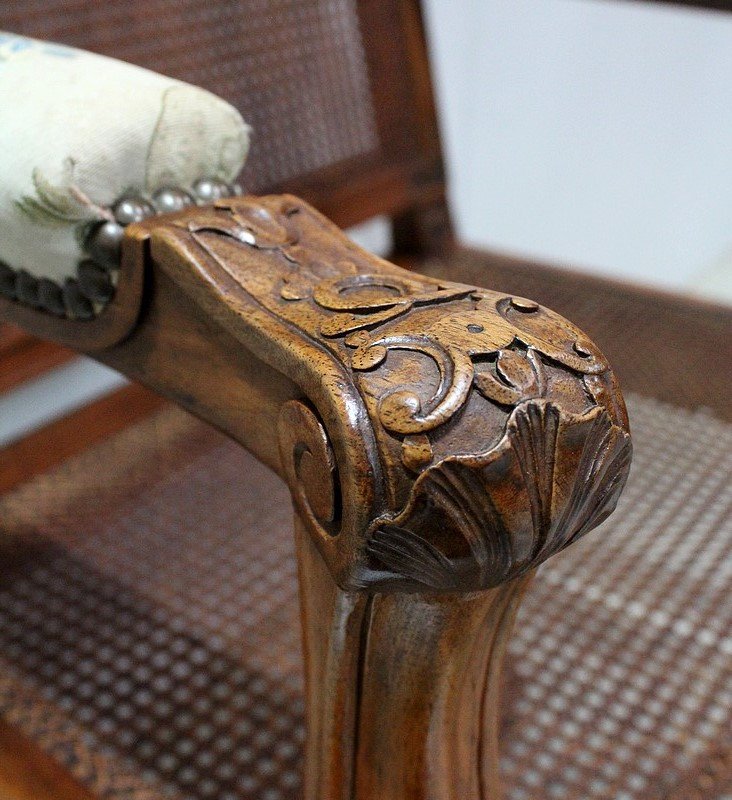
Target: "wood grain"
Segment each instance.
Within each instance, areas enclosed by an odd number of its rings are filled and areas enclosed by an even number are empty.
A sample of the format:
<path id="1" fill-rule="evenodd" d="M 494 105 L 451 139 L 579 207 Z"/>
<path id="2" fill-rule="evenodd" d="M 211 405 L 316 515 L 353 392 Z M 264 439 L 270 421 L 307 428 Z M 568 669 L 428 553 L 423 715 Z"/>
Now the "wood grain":
<path id="1" fill-rule="evenodd" d="M 136 311 L 118 313 L 129 329 L 113 341 L 114 325 L 104 332 L 104 349 L 81 337 L 79 347 L 220 428 L 282 476 L 289 487 L 296 512 L 305 653 L 309 735 L 306 764 L 306 797 L 319 800 L 453 800 L 497 797 L 496 698 L 503 649 L 520 593 L 536 566 L 592 529 L 611 513 L 628 474 L 631 450 L 625 406 L 606 358 L 578 327 L 529 299 L 409 273 L 362 250 L 307 203 L 291 195 L 233 198 L 129 227 L 125 241 L 125 262 L 133 283 L 124 295 Z M 60 320 L 46 323 L 44 331 L 67 341 L 73 332 Z"/>
<path id="2" fill-rule="evenodd" d="M 629 468 L 630 448 L 624 404 L 604 356 L 573 324 L 521 298 L 406 273 L 357 249 L 330 222 L 294 196 L 241 199 L 128 228 L 119 288 L 112 305 L 93 323 L 67 323 L 0 298 L 0 315 L 43 337 L 70 345 L 110 365 L 224 430 L 287 480 L 296 510 L 308 700 L 306 800 L 459 800 L 497 797 L 495 696 L 503 647 L 521 590 L 537 564 L 585 533 L 612 510 Z M 422 256 L 449 250 L 453 242 L 423 24 L 418 0 L 357 1 L 358 25 L 350 29 L 343 14 L 329 27 L 297 17 L 298 40 L 329 54 L 317 83 L 347 88 L 336 112 L 364 116 L 369 141 L 347 141 L 349 156 L 312 130 L 293 147 L 288 98 L 305 95 L 302 82 L 283 80 L 279 65 L 289 65 L 293 53 L 276 53 L 277 64 L 262 59 L 261 41 L 289 43 L 288 10 L 272 20 L 260 14 L 268 35 L 230 15 L 209 15 L 192 25 L 183 4 L 110 2 L 101 18 L 94 0 L 54 0 L 52 8 L 0 11 L 0 22 L 9 30 L 104 52 L 209 88 L 236 103 L 260 133 L 244 182 L 262 191 L 294 191 L 345 227 L 381 213 L 392 217 L 398 256 Z M 68 422 L 11 454 L 14 482 L 71 452 L 87 434 L 103 436 L 98 407 L 73 436 Z M 365 66 L 367 93 L 343 81 L 335 59 L 347 30 L 358 31 L 344 43 L 350 59 Z M 315 144 L 319 161 L 291 165 L 292 153 Z M 124 399 L 105 407 L 122 422 L 134 417 Z M 166 48 L 139 47 L 162 33 Z M 190 49 L 190 29 L 208 46 Z M 54 454 L 37 461 L 41 440 Z"/>
<path id="3" fill-rule="evenodd" d="M 570 322 L 528 300 L 407 273 L 361 250 L 311 207 L 292 196 L 240 198 L 143 224 L 135 236 L 149 235 L 149 293 L 140 323 L 128 340 L 102 354 L 104 361 L 165 394 L 227 432 L 287 479 L 298 509 L 340 586 L 394 591 L 465 590 L 491 587 L 525 572 L 596 525 L 611 510 L 627 475 L 630 453 L 625 410 L 607 362 L 590 340 Z M 324 514 L 312 501 L 327 489 L 337 506 Z M 292 401 L 302 405 L 292 424 Z M 316 473 L 320 484 L 307 486 Z"/>
<path id="4" fill-rule="evenodd" d="M 304 800 L 404 800 L 462 800 L 469 797 L 494 799 L 500 796 L 497 780 L 498 699 L 502 659 L 519 600 L 530 575 L 496 589 L 475 594 L 441 596 L 398 594 L 368 596 L 337 589 L 302 520 L 296 522 L 306 669 L 308 737 Z"/>
<path id="5" fill-rule="evenodd" d="M 55 367 L 64 363 L 75 356 L 72 352 L 55 344 L 37 339 L 14 326 L 0 323 L 0 394 L 9 391 Z"/>

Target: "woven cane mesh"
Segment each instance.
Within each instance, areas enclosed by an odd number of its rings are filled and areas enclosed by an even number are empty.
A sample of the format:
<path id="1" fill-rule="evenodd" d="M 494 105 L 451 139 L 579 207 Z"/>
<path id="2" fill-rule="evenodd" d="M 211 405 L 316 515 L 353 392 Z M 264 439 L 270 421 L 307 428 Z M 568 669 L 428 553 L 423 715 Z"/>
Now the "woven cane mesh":
<path id="1" fill-rule="evenodd" d="M 303 718 L 296 582 L 287 493 L 278 481 L 239 448 L 178 411 L 168 410 L 8 495 L 0 506 L 4 537 L 0 592 L 0 713 L 102 796 L 115 799 L 280 800 L 299 797 Z M 732 688 L 730 569 L 732 562 L 731 486 L 732 427 L 706 412 L 693 412 L 633 394 L 629 403 L 636 444 L 636 463 L 617 513 L 596 532 L 543 567 L 525 601 L 509 651 L 502 761 L 510 798 L 724 799 L 732 793 L 729 731 Z"/>
<path id="2" fill-rule="evenodd" d="M 132 799 L 154 797 L 276 800 L 297 795 L 303 717 L 296 572 L 290 540 L 291 514 L 287 494 L 272 475 L 239 449 L 176 411 L 156 418 L 44 480 L 30 485 L 5 504 L 0 519 L 16 518 L 11 529 L 25 531 L 5 562 L 0 593 L 0 705 L 6 718 L 36 739 L 80 779 L 107 798 L 128 797 L 117 785 L 132 786 Z M 26 503 L 40 504 L 43 524 L 24 520 Z M 118 473 L 120 457 L 125 466 L 124 486 Z"/>
<path id="3" fill-rule="evenodd" d="M 252 149 L 243 177 L 248 190 L 257 191 L 373 150 L 378 145 L 365 54 L 354 0 L 238 0 L 234 2 L 202 2 L 198 0 L 147 0 L 143 3 L 126 0 L 29 0 L 0 8 L 0 28 L 45 40 L 56 41 L 113 56 L 209 89 L 235 105 L 254 130 Z"/>
<path id="4" fill-rule="evenodd" d="M 732 797 L 732 427 L 704 413 L 677 410 L 655 401 L 632 397 L 630 404 L 635 456 L 631 478 L 616 516 L 598 532 L 546 564 L 524 602 L 509 650 L 511 680 L 507 694 L 506 744 L 503 761 L 509 800 L 536 798 L 691 799 Z"/>

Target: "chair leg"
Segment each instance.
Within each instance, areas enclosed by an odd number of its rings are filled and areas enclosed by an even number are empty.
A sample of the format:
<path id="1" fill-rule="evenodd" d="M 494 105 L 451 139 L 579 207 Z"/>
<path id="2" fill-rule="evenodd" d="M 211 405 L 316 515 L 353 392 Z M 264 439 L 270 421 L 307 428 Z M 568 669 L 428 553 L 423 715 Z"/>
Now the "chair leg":
<path id="1" fill-rule="evenodd" d="M 461 800 L 496 800 L 499 796 L 497 748 L 498 700 L 502 659 L 514 616 L 530 576 L 524 576 L 495 589 L 463 595 L 371 594 L 339 590 L 301 521 L 296 524 L 305 655 L 308 735 L 305 774 L 305 800 Z"/>

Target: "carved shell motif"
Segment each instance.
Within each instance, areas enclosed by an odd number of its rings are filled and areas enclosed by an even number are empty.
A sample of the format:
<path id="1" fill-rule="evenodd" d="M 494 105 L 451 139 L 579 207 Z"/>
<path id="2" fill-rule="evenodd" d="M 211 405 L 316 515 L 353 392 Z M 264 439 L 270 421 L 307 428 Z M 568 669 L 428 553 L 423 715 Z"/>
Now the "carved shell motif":
<path id="1" fill-rule="evenodd" d="M 416 481 L 409 504 L 397 518 L 377 525 L 366 548 L 377 573 L 368 575 L 368 583 L 441 590 L 483 588 L 497 585 L 540 563 L 601 523 L 614 509 L 628 474 L 632 449 L 629 435 L 611 421 L 606 410 L 596 407 L 582 416 L 565 412 L 547 400 L 532 400 L 518 406 L 511 414 L 504 437 L 498 446 L 479 456 L 454 456 L 423 472 Z M 445 553 L 444 542 L 450 542 L 453 553 Z M 440 540 L 431 541 L 437 531 Z"/>

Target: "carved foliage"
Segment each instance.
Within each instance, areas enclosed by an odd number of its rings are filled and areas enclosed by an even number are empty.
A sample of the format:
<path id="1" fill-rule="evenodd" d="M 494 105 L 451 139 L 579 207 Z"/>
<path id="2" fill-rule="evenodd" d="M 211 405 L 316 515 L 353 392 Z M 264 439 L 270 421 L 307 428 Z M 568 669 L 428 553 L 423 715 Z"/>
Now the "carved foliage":
<path id="1" fill-rule="evenodd" d="M 357 248 L 321 216 L 295 198 L 239 198 L 177 222 L 227 275 L 238 283 L 250 303 L 274 321 L 268 347 L 295 362 L 318 392 L 331 385 L 327 408 L 298 403 L 283 409 L 279 433 L 284 471 L 295 498 L 323 554 L 343 584 L 376 588 L 455 590 L 493 586 L 531 568 L 593 527 L 612 511 L 629 469 L 630 445 L 624 409 L 602 353 L 574 325 L 532 301 L 408 273 Z M 365 473 L 373 484 L 374 510 L 366 529 L 348 530 L 349 502 L 360 494 L 349 483 L 347 463 L 336 465 L 333 452 L 348 452 L 330 445 L 327 432 L 339 403 L 342 417 L 369 423 L 373 436 L 365 446 L 371 466 Z M 324 382 L 325 358 L 335 379 Z M 361 437 L 355 429 L 337 436 Z"/>
<path id="2" fill-rule="evenodd" d="M 368 583 L 396 584 L 435 589 L 478 588 L 495 585 L 522 573 L 573 542 L 604 520 L 613 510 L 627 477 L 631 456 L 630 435 L 611 422 L 605 409 L 596 408 L 582 416 L 562 412 L 557 405 L 546 401 L 530 401 L 517 407 L 511 415 L 504 438 L 496 448 L 479 456 L 447 458 L 418 477 L 409 505 L 394 520 L 376 526 L 367 548 L 373 563 L 384 571 L 367 577 Z M 450 559 L 439 547 L 443 541 L 464 542 L 464 547 Z"/>
<path id="3" fill-rule="evenodd" d="M 346 346 L 354 349 L 349 359 L 355 371 L 371 370 L 383 363 L 391 350 L 417 351 L 432 359 L 439 370 L 441 383 L 425 409 L 416 393 L 396 388 L 383 396 L 380 405 L 380 422 L 391 432 L 404 435 L 425 433 L 445 423 L 462 408 L 473 386 L 488 400 L 505 405 L 514 405 L 529 398 L 544 396 L 546 385 L 543 366 L 538 353 L 582 375 L 594 375 L 608 370 L 607 364 L 598 349 L 578 331 L 556 315 L 523 298 L 506 297 L 453 284 L 431 286 L 390 275 L 362 274 L 323 282 L 314 287 L 313 298 L 319 306 L 339 313 L 321 324 L 320 333 L 327 337 L 345 337 Z M 439 305 L 440 313 L 434 314 L 422 330 L 404 315 L 418 307 Z M 496 356 L 496 373 L 474 371 L 474 361 Z M 471 307 L 452 308 L 441 305 L 467 298 Z M 525 345 L 526 352 L 510 349 L 516 344 Z M 397 325 L 382 327 L 397 318 L 402 318 Z"/>

